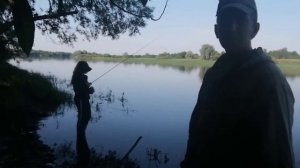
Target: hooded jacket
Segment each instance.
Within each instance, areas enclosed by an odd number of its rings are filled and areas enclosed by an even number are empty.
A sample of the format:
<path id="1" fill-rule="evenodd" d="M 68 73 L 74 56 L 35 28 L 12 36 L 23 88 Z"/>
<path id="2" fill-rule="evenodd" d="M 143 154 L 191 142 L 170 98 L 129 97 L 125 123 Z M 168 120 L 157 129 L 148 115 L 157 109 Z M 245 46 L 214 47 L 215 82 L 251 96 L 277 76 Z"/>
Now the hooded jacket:
<path id="1" fill-rule="evenodd" d="M 263 52 L 261 48 L 257 48 L 244 55 L 222 55 L 216 62 L 213 67 L 209 69 L 204 78 L 199 93 L 197 103 L 191 117 L 189 129 L 189 137 L 185 159 L 181 165 L 183 167 L 208 168 L 222 167 L 241 168 L 294 168 L 294 157 L 292 143 L 292 133 L 294 97 L 290 87 L 284 76 L 271 59 Z"/>

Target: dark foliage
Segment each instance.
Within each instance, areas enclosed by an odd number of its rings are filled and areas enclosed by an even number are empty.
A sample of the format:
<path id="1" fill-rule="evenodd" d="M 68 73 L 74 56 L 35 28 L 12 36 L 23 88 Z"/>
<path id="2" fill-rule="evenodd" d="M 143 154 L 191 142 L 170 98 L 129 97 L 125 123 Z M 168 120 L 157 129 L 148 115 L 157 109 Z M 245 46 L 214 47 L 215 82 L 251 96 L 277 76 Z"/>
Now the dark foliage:
<path id="1" fill-rule="evenodd" d="M 36 28 L 41 30 L 43 34 L 55 34 L 60 41 L 70 45 L 78 39 L 78 35 L 88 40 L 96 39 L 100 36 L 107 36 L 113 39 L 119 38 L 119 35 L 128 32 L 129 36 L 135 35 L 140 33 L 140 28 L 146 27 L 146 20 L 152 18 L 153 8 L 145 6 L 145 2 L 141 3 L 140 0 L 67 0 L 48 0 L 48 4 L 46 6 L 39 1 L 29 0 L 30 8 L 24 8 L 19 9 L 18 3 L 27 4 L 27 0 L 19 0 L 14 3 L 15 1 L 3 0 L 0 3 L 0 44 L 8 50 L 12 50 L 16 51 L 22 47 L 23 51 L 28 52 L 31 45 L 34 34 L 34 28 L 29 28 L 31 19 Z M 26 32 L 26 37 L 20 31 Z M 20 16 L 23 16 L 23 23 L 21 20 Z M 18 10 L 15 9 L 17 5 Z M 136 14 L 132 15 L 128 13 Z"/>

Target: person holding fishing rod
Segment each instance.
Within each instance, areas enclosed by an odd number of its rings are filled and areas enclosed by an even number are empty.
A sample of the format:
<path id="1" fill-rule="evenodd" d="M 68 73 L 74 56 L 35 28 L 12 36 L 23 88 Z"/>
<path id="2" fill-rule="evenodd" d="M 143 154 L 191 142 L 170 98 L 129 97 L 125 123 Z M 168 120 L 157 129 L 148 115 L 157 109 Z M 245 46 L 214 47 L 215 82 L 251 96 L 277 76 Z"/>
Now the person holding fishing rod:
<path id="1" fill-rule="evenodd" d="M 94 89 L 88 81 L 88 78 L 86 74 L 87 73 L 93 69 L 89 67 L 89 66 L 86 61 L 79 61 L 75 67 L 73 73 L 71 81 L 72 86 L 73 84 L 73 89 L 75 93 L 74 99 L 78 112 L 77 133 L 77 139 L 76 146 L 78 161 L 77 165 L 80 167 L 85 166 L 87 166 L 89 162 L 90 151 L 86 140 L 85 131 L 88 123 L 91 117 L 91 110 L 89 101 L 90 97 L 91 96 L 89 95 L 94 93 Z"/>

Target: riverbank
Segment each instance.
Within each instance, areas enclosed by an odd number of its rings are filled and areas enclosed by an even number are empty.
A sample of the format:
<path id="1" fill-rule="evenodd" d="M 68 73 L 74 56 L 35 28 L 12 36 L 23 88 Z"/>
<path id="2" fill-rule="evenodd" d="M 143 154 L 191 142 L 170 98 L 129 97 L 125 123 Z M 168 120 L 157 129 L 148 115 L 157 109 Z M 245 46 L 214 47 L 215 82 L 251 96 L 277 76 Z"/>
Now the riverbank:
<path id="1" fill-rule="evenodd" d="M 82 54 L 84 55 L 79 55 L 73 58 L 76 60 L 84 60 L 94 62 L 98 62 L 98 61 L 102 62 L 115 63 L 123 62 L 124 60 L 124 64 L 136 64 L 153 65 L 157 65 L 163 67 L 173 67 L 185 70 L 190 70 L 196 68 L 207 68 L 212 66 L 215 62 L 214 60 L 193 59 L 189 59 L 167 58 L 156 58 L 128 57 L 123 57 L 119 56 L 119 57 L 115 56 L 109 57 L 103 57 L 95 55 L 86 55 Z M 296 76 L 300 76 L 300 59 L 273 59 L 273 60 L 279 67 L 286 76 L 294 77 Z"/>
<path id="2" fill-rule="evenodd" d="M 274 59 L 274 61 L 279 67 L 286 76 L 293 77 L 300 76 L 300 59 Z"/>
<path id="3" fill-rule="evenodd" d="M 5 62 L 0 62 L 0 103 L 1 107 L 0 118 L 0 129 L 1 133 L 0 138 L 0 168 L 77 168 L 77 153 L 67 144 L 60 144 L 56 147 L 52 148 L 44 144 L 37 133 L 40 120 L 55 113 L 56 109 L 62 104 L 70 102 L 72 97 L 69 93 L 60 90 L 55 87 L 55 77 L 49 76 L 44 76 L 40 74 L 28 72 L 20 69 Z M 118 167 L 131 168 L 138 167 L 137 163 L 129 158 L 122 159 L 118 157 L 116 152 L 111 151 L 107 154 L 99 154 L 93 149 L 91 149 L 91 156 L 89 165 L 85 168 L 100 167 Z"/>
<path id="4" fill-rule="evenodd" d="M 0 144 L 0 167 L 4 168 L 35 167 L 43 167 L 54 160 L 54 156 L 53 156 L 50 148 L 42 143 L 39 139 L 39 137 L 36 132 L 38 128 L 38 123 L 41 118 L 48 116 L 61 104 L 71 100 L 71 95 L 65 92 L 59 90 L 50 82 L 53 77 L 47 77 L 40 74 L 27 72 L 27 71 L 19 69 L 5 62 L 0 62 L 0 105 L 1 109 L 0 116 L 0 129 L 1 133 Z"/>

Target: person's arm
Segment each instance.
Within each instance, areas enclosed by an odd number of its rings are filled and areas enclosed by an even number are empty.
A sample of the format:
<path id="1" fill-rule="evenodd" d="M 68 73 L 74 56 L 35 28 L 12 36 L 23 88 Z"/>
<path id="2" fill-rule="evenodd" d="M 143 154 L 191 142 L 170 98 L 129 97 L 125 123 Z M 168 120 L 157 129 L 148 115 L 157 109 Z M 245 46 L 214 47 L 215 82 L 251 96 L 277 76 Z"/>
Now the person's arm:
<path id="1" fill-rule="evenodd" d="M 294 104 L 294 99 L 293 94 L 288 83 L 285 78 L 278 69 L 275 65 L 271 65 L 267 70 L 263 84 L 261 90 L 261 92 L 258 96 L 259 104 L 255 114 L 252 119 L 256 125 L 257 129 L 261 131 L 260 133 L 261 141 L 261 151 L 260 153 L 263 161 L 266 167 L 279 168 L 294 168 L 294 157 L 292 143 L 292 132 Z"/>
<path id="2" fill-rule="evenodd" d="M 201 96 L 203 97 L 203 92 L 205 92 L 207 90 L 206 85 L 209 85 L 208 76 L 210 75 L 211 71 L 211 69 L 208 69 L 203 79 L 203 81 L 199 92 L 198 95 L 197 101 L 192 113 L 191 116 L 189 124 L 189 133 L 187 143 L 186 151 L 184 160 L 180 163 L 181 168 L 188 168 L 193 167 L 194 162 L 197 160 L 197 144 L 200 142 L 197 142 L 197 138 L 199 129 L 199 116 L 201 112 L 200 108 Z"/>
<path id="3" fill-rule="evenodd" d="M 197 127 L 196 129 L 197 116 L 198 107 L 197 103 L 193 111 L 190 119 L 189 128 L 189 132 L 187 144 L 185 156 L 184 160 L 180 163 L 181 168 L 188 168 L 192 167 L 192 160 L 196 158 L 194 158 L 196 154 L 195 151 L 196 149 L 195 142 L 196 144 L 195 139 L 193 136 L 195 136 Z"/>
<path id="4" fill-rule="evenodd" d="M 84 83 L 86 91 L 90 94 L 93 94 L 95 91 L 93 87 L 92 88 L 92 83 L 88 82 L 88 78 L 85 74 L 84 76 Z"/>

